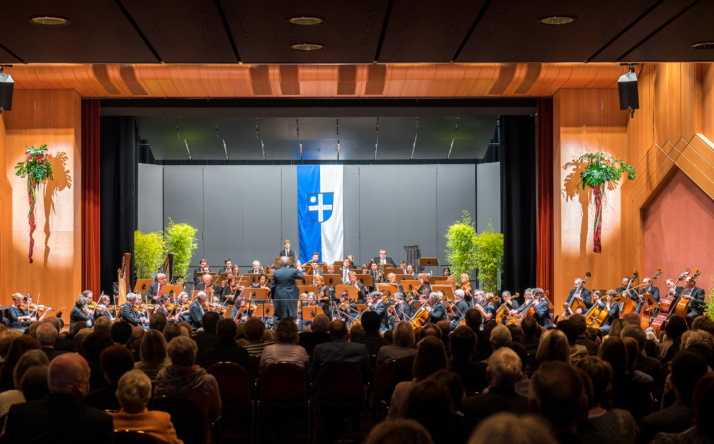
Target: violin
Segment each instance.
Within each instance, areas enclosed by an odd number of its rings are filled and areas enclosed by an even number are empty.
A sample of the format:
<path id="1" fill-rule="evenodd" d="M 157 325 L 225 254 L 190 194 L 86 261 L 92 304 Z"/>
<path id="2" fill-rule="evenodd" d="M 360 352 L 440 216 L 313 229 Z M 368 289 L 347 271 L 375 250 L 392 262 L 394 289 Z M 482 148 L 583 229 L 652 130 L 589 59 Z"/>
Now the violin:
<path id="1" fill-rule="evenodd" d="M 97 305 L 97 303 L 93 301 L 87 304 L 87 308 L 90 310 L 92 310 L 96 309 Z"/>
<path id="2" fill-rule="evenodd" d="M 461 286 L 461 290 L 468 294 L 472 292 L 472 288 L 469 282 L 468 282 Z"/>

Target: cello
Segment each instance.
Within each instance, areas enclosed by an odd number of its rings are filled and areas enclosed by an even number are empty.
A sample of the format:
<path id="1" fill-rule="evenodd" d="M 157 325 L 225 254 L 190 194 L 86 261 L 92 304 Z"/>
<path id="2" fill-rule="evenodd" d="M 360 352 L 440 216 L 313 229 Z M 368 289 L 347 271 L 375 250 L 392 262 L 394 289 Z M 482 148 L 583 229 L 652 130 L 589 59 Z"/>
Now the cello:
<path id="1" fill-rule="evenodd" d="M 684 272 L 679 276 L 674 286 L 675 290 L 675 294 L 670 296 L 669 294 L 661 298 L 659 306 L 660 310 L 657 317 L 653 319 L 650 326 L 654 329 L 656 334 L 658 335 L 661 329 L 664 324 L 674 312 L 672 306 L 679 297 L 676 293 L 677 284 L 687 276 L 688 276 L 690 272 L 689 268 L 686 268 Z"/>
<path id="2" fill-rule="evenodd" d="M 623 315 L 630 312 L 634 311 L 637 305 L 635 301 L 631 298 L 629 296 L 631 288 L 633 282 L 639 278 L 638 272 L 634 271 L 633 276 L 629 281 L 627 286 L 620 296 L 624 296 L 624 300 L 620 315 Z"/>
<path id="3" fill-rule="evenodd" d="M 645 331 L 650 326 L 655 309 L 659 308 L 659 304 L 653 299 L 650 292 L 655 280 L 661 275 L 663 271 L 662 267 L 658 267 L 657 273 L 651 277 L 645 290 L 644 296 L 642 295 L 638 295 L 642 300 L 643 303 L 640 314 L 641 326 Z"/>
<path id="4" fill-rule="evenodd" d="M 573 297 L 569 304 L 566 301 L 566 305 L 568 305 L 561 316 L 561 318 L 567 319 L 571 315 L 575 313 L 578 308 L 581 312 L 585 312 L 585 305 L 582 299 L 575 296 L 583 289 L 585 282 L 591 277 L 591 273 L 588 271 L 574 292 Z"/>

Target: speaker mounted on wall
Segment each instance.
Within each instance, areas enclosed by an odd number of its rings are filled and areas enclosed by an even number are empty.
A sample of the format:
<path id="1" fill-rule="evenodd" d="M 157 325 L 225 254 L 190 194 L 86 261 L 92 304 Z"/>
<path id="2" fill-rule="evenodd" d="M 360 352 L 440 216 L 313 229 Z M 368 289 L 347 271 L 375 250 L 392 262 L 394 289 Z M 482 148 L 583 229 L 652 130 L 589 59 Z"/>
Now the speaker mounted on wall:
<path id="1" fill-rule="evenodd" d="M 12 107 L 12 101 L 14 85 L 14 82 L 10 74 L 7 74 L 2 71 L 3 67 L 0 67 L 0 115 L 4 111 L 10 111 Z"/>
<path id="2" fill-rule="evenodd" d="M 629 64 L 629 71 L 619 77 L 618 81 L 619 101 L 621 110 L 628 110 L 633 118 L 636 109 L 639 109 L 638 84 L 637 76 L 634 69 L 634 64 Z"/>

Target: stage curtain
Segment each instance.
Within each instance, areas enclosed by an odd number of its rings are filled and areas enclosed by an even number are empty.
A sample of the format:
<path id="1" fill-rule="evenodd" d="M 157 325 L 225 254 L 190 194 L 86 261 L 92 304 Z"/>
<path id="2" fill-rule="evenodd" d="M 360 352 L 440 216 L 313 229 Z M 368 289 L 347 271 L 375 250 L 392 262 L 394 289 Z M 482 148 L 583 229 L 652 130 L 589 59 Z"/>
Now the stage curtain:
<path id="1" fill-rule="evenodd" d="M 552 290 L 554 281 L 553 266 L 553 226 L 553 117 L 553 103 L 551 98 L 546 99 L 538 99 L 537 106 L 537 132 L 538 136 L 537 149 L 537 212 L 538 230 L 536 276 L 536 285 L 545 290 Z"/>
<path id="2" fill-rule="evenodd" d="M 101 288 L 106 294 L 113 295 L 113 284 L 118 278 L 117 271 L 121 266 L 121 260 L 124 253 L 132 253 L 132 265 L 134 258 L 133 236 L 137 226 L 137 177 L 138 171 L 137 158 L 139 139 L 134 117 L 120 117 L 106 116 L 101 118 L 101 188 L 101 249 L 102 253 L 101 278 Z M 130 281 L 134 283 L 133 267 L 130 267 Z"/>
<path id="3" fill-rule="evenodd" d="M 83 99 L 81 106 L 81 197 L 82 263 L 82 289 L 88 289 L 98 293 L 100 286 L 100 260 L 101 256 L 100 237 L 100 147 L 99 143 L 100 135 L 100 104 L 98 99 Z"/>
<path id="4" fill-rule="evenodd" d="M 502 231 L 504 235 L 504 270 L 502 276 L 503 290 L 522 293 L 525 288 L 531 287 L 535 284 L 536 256 L 536 193 L 535 189 L 536 177 L 536 147 L 535 120 L 533 116 L 501 116 L 500 139 L 502 225 Z"/>

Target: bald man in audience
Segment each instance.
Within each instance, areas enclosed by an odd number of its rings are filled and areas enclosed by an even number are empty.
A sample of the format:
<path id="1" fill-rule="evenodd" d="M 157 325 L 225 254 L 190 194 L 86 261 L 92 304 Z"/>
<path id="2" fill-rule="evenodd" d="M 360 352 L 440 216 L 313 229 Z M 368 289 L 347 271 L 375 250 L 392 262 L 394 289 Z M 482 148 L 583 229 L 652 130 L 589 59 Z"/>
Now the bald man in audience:
<path id="1" fill-rule="evenodd" d="M 13 405 L 9 411 L 6 427 L 6 432 L 1 443 L 68 443 L 85 442 L 88 438 L 93 442 L 113 442 L 113 421 L 110 415 L 97 409 L 83 405 L 82 402 L 89 390 L 90 369 L 84 358 L 77 354 L 67 353 L 58 356 L 52 361 L 49 368 L 48 381 L 50 394 L 44 399 Z"/>

